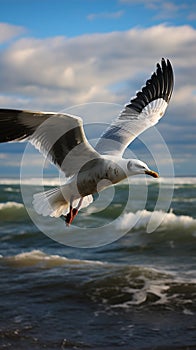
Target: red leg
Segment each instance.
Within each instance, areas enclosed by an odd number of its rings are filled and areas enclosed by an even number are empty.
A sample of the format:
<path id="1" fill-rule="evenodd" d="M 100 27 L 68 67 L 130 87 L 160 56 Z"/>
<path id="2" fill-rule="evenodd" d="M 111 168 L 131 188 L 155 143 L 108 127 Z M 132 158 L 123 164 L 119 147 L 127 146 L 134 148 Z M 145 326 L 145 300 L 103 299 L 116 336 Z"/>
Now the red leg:
<path id="1" fill-rule="evenodd" d="M 66 217 L 66 225 L 69 226 L 77 215 L 80 207 L 82 203 L 83 198 L 80 198 L 79 202 L 76 208 L 72 208 L 72 206 L 70 203 L 70 210 Z"/>
<path id="2" fill-rule="evenodd" d="M 73 209 L 71 205 L 70 206 L 70 210 L 68 214 L 66 215 L 65 220 L 66 221 L 66 225 L 69 226 L 73 220 Z"/>

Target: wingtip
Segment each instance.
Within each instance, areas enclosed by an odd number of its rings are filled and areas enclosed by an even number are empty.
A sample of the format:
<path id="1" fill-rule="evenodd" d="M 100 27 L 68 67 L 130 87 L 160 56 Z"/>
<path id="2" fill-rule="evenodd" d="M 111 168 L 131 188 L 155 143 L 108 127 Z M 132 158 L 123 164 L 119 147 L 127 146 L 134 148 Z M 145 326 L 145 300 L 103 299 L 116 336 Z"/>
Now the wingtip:
<path id="1" fill-rule="evenodd" d="M 136 93 L 136 96 L 129 101 L 131 102 L 125 106 L 134 109 L 137 113 L 141 113 L 142 109 L 147 105 L 154 100 L 161 98 L 165 100 L 168 104 L 170 100 L 173 91 L 174 81 L 174 74 L 172 66 L 170 60 L 167 58 L 162 57 L 162 59 L 156 64 L 156 68 L 149 79 L 146 81 L 146 85 L 142 87 L 140 91 Z"/>
<path id="2" fill-rule="evenodd" d="M 167 58 L 162 57 L 161 61 L 161 65 L 163 68 L 163 66 L 171 68 L 173 70 L 171 62 L 171 60 Z"/>

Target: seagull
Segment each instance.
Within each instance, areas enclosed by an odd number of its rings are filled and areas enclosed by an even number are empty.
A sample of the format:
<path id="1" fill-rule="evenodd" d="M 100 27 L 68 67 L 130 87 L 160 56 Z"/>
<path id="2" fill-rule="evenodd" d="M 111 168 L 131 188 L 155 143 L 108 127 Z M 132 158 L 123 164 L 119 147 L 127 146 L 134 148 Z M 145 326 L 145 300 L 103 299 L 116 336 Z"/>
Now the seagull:
<path id="1" fill-rule="evenodd" d="M 33 195 L 33 205 L 36 212 L 44 216 L 58 217 L 63 216 L 68 227 L 81 209 L 86 207 L 93 202 L 93 195 L 119 182 L 132 175 L 145 174 L 157 178 L 159 174 L 150 169 L 143 161 L 136 159 L 127 159 L 123 158 L 124 151 L 136 137 L 150 127 L 156 124 L 163 116 L 169 103 L 172 94 L 174 83 L 174 78 L 172 66 L 169 60 L 162 58 L 161 62 L 157 63 L 155 71 L 136 95 L 124 107 L 117 118 L 106 129 L 98 141 L 95 147 L 92 147 L 86 138 L 82 118 L 70 114 L 49 112 L 37 112 L 25 110 L 5 109 L 0 109 L 0 142 L 7 142 L 28 141 L 45 156 L 65 174 L 65 183 L 59 187 Z"/>

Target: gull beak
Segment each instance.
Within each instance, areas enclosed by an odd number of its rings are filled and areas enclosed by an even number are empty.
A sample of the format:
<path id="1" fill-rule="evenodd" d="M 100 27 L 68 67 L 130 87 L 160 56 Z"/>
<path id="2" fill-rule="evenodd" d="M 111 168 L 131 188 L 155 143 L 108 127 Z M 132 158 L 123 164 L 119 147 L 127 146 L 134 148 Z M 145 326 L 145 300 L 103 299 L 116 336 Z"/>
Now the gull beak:
<path id="1" fill-rule="evenodd" d="M 151 176 L 155 178 L 158 178 L 159 176 L 157 172 L 150 170 L 146 170 L 145 173 L 146 174 Z"/>

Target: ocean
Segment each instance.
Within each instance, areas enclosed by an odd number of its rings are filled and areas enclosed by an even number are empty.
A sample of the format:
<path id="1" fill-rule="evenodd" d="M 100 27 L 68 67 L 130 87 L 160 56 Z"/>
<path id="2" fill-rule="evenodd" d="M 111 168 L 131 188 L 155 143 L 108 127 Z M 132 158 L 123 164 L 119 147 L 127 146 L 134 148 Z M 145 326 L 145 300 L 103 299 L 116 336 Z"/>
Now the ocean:
<path id="1" fill-rule="evenodd" d="M 32 194 L 42 190 L 39 179 L 30 179 L 23 183 L 21 195 L 20 183 L 18 179 L 0 179 L 0 224 L 1 228 L 0 263 L 0 349 L 28 350 L 41 349 L 99 349 L 146 350 L 181 349 L 185 350 L 196 349 L 196 178 L 174 178 L 174 186 L 170 179 L 150 180 L 144 188 L 140 179 L 135 181 L 130 198 L 127 194 L 129 189 L 126 183 L 119 185 L 100 197 L 88 208 L 81 210 L 72 227 L 67 228 L 61 218 L 43 218 L 35 214 L 31 206 Z M 160 184 L 162 184 L 162 194 L 168 198 L 174 190 L 166 214 L 160 205 L 156 206 Z M 47 190 L 56 184 L 54 179 L 47 179 L 43 185 Z M 108 206 L 110 193 L 113 201 Z M 161 198 L 162 202 L 167 207 L 167 203 Z"/>

